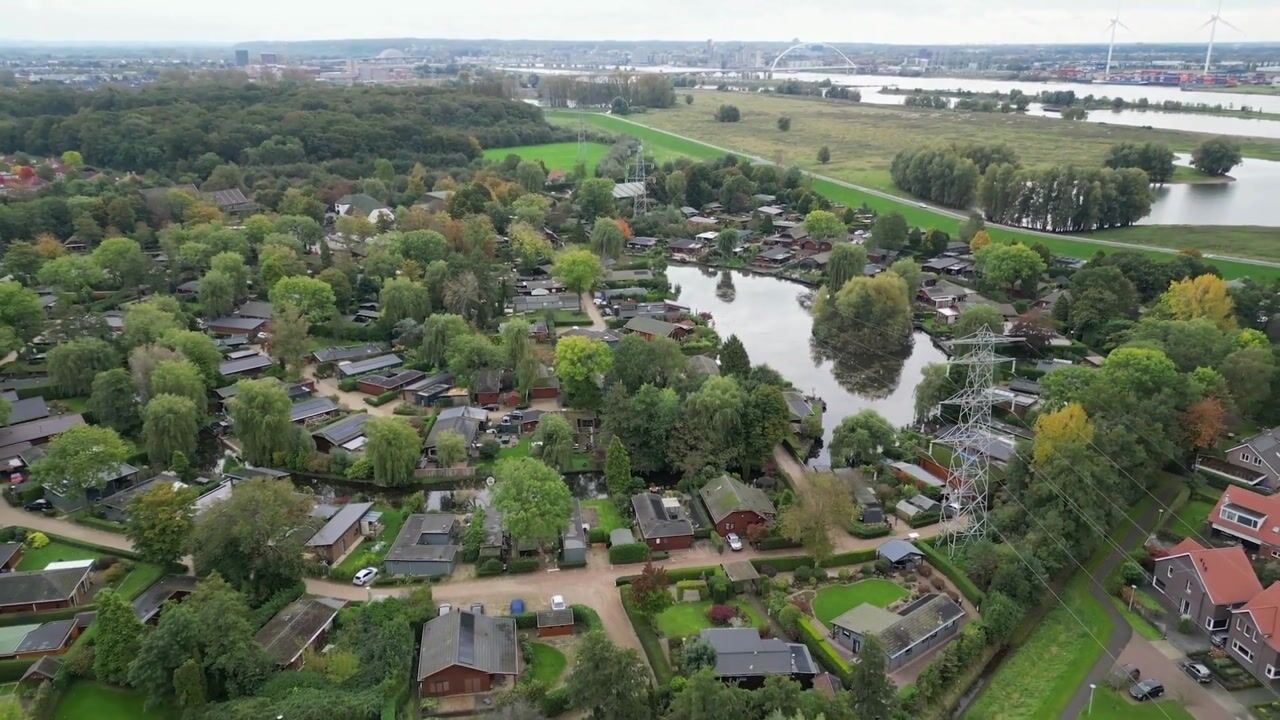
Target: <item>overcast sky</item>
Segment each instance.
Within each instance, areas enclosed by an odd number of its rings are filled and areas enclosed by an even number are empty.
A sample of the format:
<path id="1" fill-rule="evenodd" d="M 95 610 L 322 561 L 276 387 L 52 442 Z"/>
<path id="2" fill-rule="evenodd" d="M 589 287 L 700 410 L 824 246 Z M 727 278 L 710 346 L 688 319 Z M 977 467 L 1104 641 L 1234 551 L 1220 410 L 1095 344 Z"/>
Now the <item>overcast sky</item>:
<path id="1" fill-rule="evenodd" d="M 598 0 L 376 0 L 365 4 L 343 0 L 0 0 L 0 39 L 49 42 L 120 41 L 158 43 L 231 43 L 243 41 L 390 37 L 540 39 L 788 40 L 917 44 L 1106 42 L 1108 20 L 1116 11 L 1116 0 L 838 0 L 647 0 L 638 3 Z M 1219 0 L 1122 0 L 1120 18 L 1133 32 L 1122 31 L 1117 40 L 1125 42 L 1206 42 L 1209 29 L 1199 28 L 1215 11 Z M 1244 31 L 1219 28 L 1220 41 L 1280 41 L 1280 0 L 1224 0 L 1222 17 Z"/>

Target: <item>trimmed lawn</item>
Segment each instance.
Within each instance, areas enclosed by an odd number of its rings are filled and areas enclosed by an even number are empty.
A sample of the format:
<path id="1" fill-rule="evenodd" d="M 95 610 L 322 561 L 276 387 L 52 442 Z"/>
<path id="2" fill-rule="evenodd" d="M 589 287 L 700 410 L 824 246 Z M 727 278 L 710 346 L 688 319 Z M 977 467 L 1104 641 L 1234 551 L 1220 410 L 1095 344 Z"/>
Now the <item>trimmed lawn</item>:
<path id="1" fill-rule="evenodd" d="M 1164 525 L 1164 531 L 1179 539 L 1183 539 L 1201 534 L 1209 514 L 1216 503 L 1201 500 L 1193 497 Z"/>
<path id="2" fill-rule="evenodd" d="M 52 538 L 47 545 L 39 549 L 33 549 L 29 546 L 24 546 L 23 555 L 16 568 L 20 571 L 35 570 L 43 570 L 49 563 L 56 562 L 102 558 L 103 553 L 76 546 L 64 544 Z"/>
<path id="3" fill-rule="evenodd" d="M 508 447 L 501 448 L 498 453 L 497 460 L 526 457 L 530 456 L 530 450 L 531 436 L 526 436 L 515 445 Z"/>
<path id="4" fill-rule="evenodd" d="M 577 160 L 577 142 L 561 142 L 536 145 L 493 148 L 484 150 L 484 159 L 501 163 L 509 154 L 515 154 L 523 160 L 541 161 L 548 170 L 572 171 Z M 596 165 L 606 154 L 609 146 L 598 143 L 587 143 L 585 150 L 585 158 L 588 173 L 592 173 Z"/>
<path id="5" fill-rule="evenodd" d="M 1109 636 L 1112 624 L 1105 611 L 1088 593 L 1087 580 L 1078 577 L 1069 583 L 1065 592 L 1060 593 L 1075 617 L 1061 605 L 1048 613 L 1030 637 L 1007 658 L 963 717 L 972 720 L 1035 720 L 1057 716 L 1083 681 L 1101 651 L 1098 644 Z"/>
<path id="6" fill-rule="evenodd" d="M 406 514 L 401 510 L 387 506 L 374 506 L 374 509 L 382 512 L 381 522 L 383 529 L 376 538 L 367 538 L 352 552 L 330 571 L 338 577 L 349 579 L 358 570 L 367 566 L 380 567 L 383 559 L 403 524 Z M 379 543 L 383 544 L 379 549 L 373 550 Z"/>
<path id="7" fill-rule="evenodd" d="M 91 717 L 95 720 L 172 720 L 178 716 L 172 709 L 160 709 L 149 712 L 144 709 L 145 697 L 137 691 L 115 688 L 100 683 L 81 680 L 73 683 L 66 691 L 54 714 L 54 720 L 83 720 Z"/>
<path id="8" fill-rule="evenodd" d="M 677 603 L 663 611 L 652 619 L 661 635 L 669 638 L 686 637 L 697 634 L 700 630 L 713 627 L 706 615 L 708 609 L 714 604 L 710 600 L 694 603 Z M 749 618 L 751 627 L 759 625 L 763 620 L 753 608 L 739 600 L 728 603 L 737 608 Z"/>
<path id="9" fill-rule="evenodd" d="M 629 523 L 624 520 L 611 499 L 594 499 L 582 501 L 581 506 L 585 508 L 590 508 L 596 510 L 596 523 L 594 527 L 602 528 L 607 532 L 618 528 L 629 527 Z"/>
<path id="10" fill-rule="evenodd" d="M 132 570 L 116 586 L 117 591 L 126 598 L 130 599 L 134 598 L 165 575 L 165 569 L 161 566 L 147 563 L 135 562 Z"/>
<path id="11" fill-rule="evenodd" d="M 1182 707 L 1177 701 L 1171 700 L 1137 703 L 1132 702 L 1118 691 L 1103 687 L 1099 687 L 1095 695 L 1092 715 L 1086 715 L 1092 720 L 1192 720 L 1193 716 Z"/>
<path id="12" fill-rule="evenodd" d="M 567 660 L 564 654 L 553 646 L 541 643 L 530 643 L 532 657 L 528 671 L 525 676 L 526 679 L 537 681 L 541 683 L 548 689 L 555 687 L 567 664 Z"/>
<path id="13" fill-rule="evenodd" d="M 812 604 L 813 613 L 827 628 L 835 618 L 856 606 L 867 603 L 883 608 L 900 599 L 907 597 L 908 592 L 896 583 L 881 579 L 867 579 L 850 584 L 824 587 L 817 592 Z"/>
<path id="14" fill-rule="evenodd" d="M 1161 640 L 1161 632 L 1142 616 L 1130 611 L 1126 602 L 1116 597 L 1111 597 L 1111 601 L 1133 630 L 1140 636 L 1149 641 Z"/>

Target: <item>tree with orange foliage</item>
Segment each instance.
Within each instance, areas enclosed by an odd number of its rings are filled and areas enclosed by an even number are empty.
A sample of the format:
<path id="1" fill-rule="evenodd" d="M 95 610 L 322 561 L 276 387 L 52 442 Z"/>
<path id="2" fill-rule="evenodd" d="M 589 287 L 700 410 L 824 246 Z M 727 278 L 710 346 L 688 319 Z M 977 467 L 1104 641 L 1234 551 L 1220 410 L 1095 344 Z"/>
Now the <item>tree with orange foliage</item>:
<path id="1" fill-rule="evenodd" d="M 622 234 L 624 239 L 629 239 L 634 236 L 632 229 L 627 221 L 623 218 L 620 217 L 615 219 L 617 225 Z"/>
<path id="2" fill-rule="evenodd" d="M 1038 466 L 1044 466 L 1055 453 L 1061 452 L 1064 446 L 1073 445 L 1085 445 L 1093 441 L 1094 429 L 1084 408 L 1079 403 L 1070 403 L 1057 411 L 1041 415 L 1035 422 L 1035 438 L 1033 448 L 1033 463 Z"/>
<path id="3" fill-rule="evenodd" d="M 1179 421 L 1188 445 L 1197 450 L 1213 446 L 1225 431 L 1225 409 L 1221 401 L 1215 397 L 1207 397 L 1190 405 L 1180 416 Z"/>
<path id="4" fill-rule="evenodd" d="M 984 247 L 990 245 L 992 241 L 988 233 L 984 230 L 978 230 L 970 240 L 969 246 L 972 253 L 976 253 Z"/>
<path id="5" fill-rule="evenodd" d="M 1234 304 L 1225 281 L 1214 275 L 1206 274 L 1173 282 L 1161 298 L 1158 307 L 1176 320 L 1208 319 L 1224 331 L 1234 330 L 1236 326 Z"/>

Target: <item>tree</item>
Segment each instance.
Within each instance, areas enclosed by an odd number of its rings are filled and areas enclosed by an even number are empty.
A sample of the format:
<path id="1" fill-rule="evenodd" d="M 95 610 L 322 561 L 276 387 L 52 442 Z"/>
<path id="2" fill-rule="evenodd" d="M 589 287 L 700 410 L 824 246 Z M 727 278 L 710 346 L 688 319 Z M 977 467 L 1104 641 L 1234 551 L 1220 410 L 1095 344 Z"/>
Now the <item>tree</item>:
<path id="1" fill-rule="evenodd" d="M 215 572 L 246 595 L 251 603 L 259 604 L 284 589 L 298 587 L 302 576 L 302 547 L 308 534 L 295 531 L 307 521 L 311 502 L 296 493 L 292 484 L 285 480 L 264 480 L 240 483 L 230 498 L 210 506 L 197 518 L 189 547 L 194 559 L 196 575 L 203 576 Z"/>
<path id="2" fill-rule="evenodd" d="M 635 650 L 618 648 L 610 642 L 601 630 L 593 630 L 586 635 L 579 646 L 572 670 L 566 682 L 566 689 L 574 706 L 585 709 L 593 720 L 648 720 L 654 716 L 649 703 L 649 672 Z"/>
<path id="3" fill-rule="evenodd" d="M 29 340 L 38 334 L 44 321 L 44 314 L 37 295 L 16 282 L 0 281 L 0 326 L 9 326 L 23 340 Z"/>
<path id="4" fill-rule="evenodd" d="M 129 667 L 137 652 L 143 632 L 143 626 L 138 619 L 128 599 L 118 593 L 115 589 L 108 587 L 101 590 L 96 594 L 94 600 L 97 612 L 96 619 L 96 634 L 94 638 L 93 669 L 97 680 L 115 685 L 122 686 L 128 682 Z"/>
<path id="5" fill-rule="evenodd" d="M 47 362 L 49 379 L 64 391 L 73 395 L 82 395 L 91 389 L 93 380 L 98 373 L 117 367 L 120 360 L 111 345 L 100 339 L 92 337 L 82 337 L 55 346 L 48 351 Z"/>
<path id="6" fill-rule="evenodd" d="M 265 246 L 260 250 L 258 268 L 262 287 L 273 288 L 282 279 L 286 277 L 302 275 L 306 269 L 304 264 L 292 248 L 280 245 L 271 244 Z"/>
<path id="7" fill-rule="evenodd" d="M 829 147 L 824 145 L 819 148 L 817 155 L 817 159 L 820 164 L 828 164 L 831 158 L 831 153 Z"/>
<path id="8" fill-rule="evenodd" d="M 887 676 L 885 654 L 879 640 L 873 636 L 869 636 L 865 639 L 859 655 L 861 661 L 854 667 L 850 680 L 851 705 L 855 715 L 860 720 L 888 720 L 893 717 L 896 691 Z"/>
<path id="9" fill-rule="evenodd" d="M 751 374 L 751 363 L 744 345 L 736 335 L 731 335 L 722 345 L 719 354 L 720 367 L 722 374 L 735 377 L 745 381 Z"/>
<path id="10" fill-rule="evenodd" d="M 895 211 L 878 215 L 872 227 L 870 240 L 873 247 L 892 250 L 900 249 L 906 243 L 908 232 L 908 226 L 904 217 Z"/>
<path id="11" fill-rule="evenodd" d="M 749 399 L 734 377 L 714 376 L 704 381 L 697 391 L 688 395 L 680 414 L 680 419 L 671 433 L 669 452 L 670 459 L 686 477 L 694 477 L 708 468 L 719 471 L 729 467 L 739 459 L 743 445 L 742 439 Z"/>
<path id="12" fill-rule="evenodd" d="M 753 469 L 763 466 L 765 459 L 772 456 L 775 447 L 787 437 L 790 431 L 791 412 L 780 389 L 772 384 L 759 383 L 750 391 L 742 423 L 743 429 L 739 464 L 742 469 L 744 478 L 749 477 Z"/>
<path id="13" fill-rule="evenodd" d="M 616 222 L 606 217 L 598 217 L 594 224 L 591 235 L 591 249 L 602 258 L 609 258 L 617 260 L 621 255 L 625 240 L 622 230 Z"/>
<path id="14" fill-rule="evenodd" d="M 714 117 L 719 122 L 739 122 L 741 115 L 739 109 L 733 105 L 721 104 L 715 113 Z"/>
<path id="15" fill-rule="evenodd" d="M 632 475 L 631 461 L 626 448 L 621 439 L 615 435 L 610 440 L 606 453 L 604 469 L 604 479 L 608 494 L 620 511 L 630 505 L 630 498 L 636 490 L 636 482 Z"/>
<path id="16" fill-rule="evenodd" d="M 628 449 L 634 472 L 653 473 L 666 469 L 670 434 L 680 414 L 680 400 L 674 389 L 645 384 L 630 397 L 621 385 L 614 385 L 605 398 L 605 431 L 620 439 Z"/>
<path id="17" fill-rule="evenodd" d="M 1193 167 L 1204 173 L 1217 176 L 1226 175 L 1229 171 L 1242 162 L 1242 156 L 1240 147 L 1238 143 L 1225 137 L 1219 137 L 1204 141 L 1193 151 L 1191 159 Z"/>
<path id="18" fill-rule="evenodd" d="M 847 234 L 847 228 L 834 213 L 824 210 L 813 210 L 806 215 L 803 224 L 804 229 L 808 232 L 809 236 L 816 240 L 843 240 Z"/>
<path id="19" fill-rule="evenodd" d="M 467 455 L 467 450 L 464 438 L 458 433 L 451 431 L 444 431 L 439 434 L 436 440 L 436 457 L 440 467 L 445 468 L 454 467 L 465 459 Z"/>
<path id="20" fill-rule="evenodd" d="M 523 221 L 517 221 L 508 228 L 509 245 L 523 269 L 530 269 L 543 259 L 552 257 L 553 252 L 552 245 L 543 234 L 530 225 Z"/>
<path id="21" fill-rule="evenodd" d="M 233 278 L 225 272 L 210 269 L 199 281 L 198 288 L 198 295 L 201 306 L 201 313 L 207 319 L 211 320 L 229 315 L 234 307 L 237 294 Z"/>
<path id="22" fill-rule="evenodd" d="M 219 378 L 219 366 L 223 359 L 222 354 L 210 336 L 202 332 L 186 330 L 168 332 L 161 340 L 163 346 L 176 350 L 199 369 L 205 381 L 206 386 L 212 386 Z"/>
<path id="23" fill-rule="evenodd" d="M 474 273 L 470 271 L 463 271 L 445 282 L 443 293 L 444 306 L 451 312 L 466 318 L 474 320 L 481 300 L 481 288 L 479 282 Z"/>
<path id="24" fill-rule="evenodd" d="M 166 393 L 154 394 L 143 409 L 143 432 L 150 462 L 155 466 L 166 467 L 176 451 L 189 456 L 195 454 L 197 436 L 199 429 L 199 411 L 189 398 Z"/>
<path id="25" fill-rule="evenodd" d="M 1143 169 L 1152 183 L 1161 185 L 1171 181 L 1174 171 L 1174 154 L 1166 145 L 1155 143 L 1145 143 L 1141 145 L 1134 143 L 1120 143 L 1111 147 L 1104 165 L 1113 169 L 1132 167 Z"/>
<path id="26" fill-rule="evenodd" d="M 913 260 L 909 258 L 900 258 L 889 266 L 888 271 L 897 275 L 903 280 L 910 296 L 914 298 L 923 281 L 923 273 L 919 265 Z"/>
<path id="27" fill-rule="evenodd" d="M 1207 319 L 1224 331 L 1235 330 L 1236 322 L 1233 301 L 1226 283 L 1219 277 L 1207 274 L 1172 282 L 1168 289 L 1160 298 L 1160 308 L 1174 318 L 1180 320 Z"/>
<path id="28" fill-rule="evenodd" d="M 612 352 L 604 342 L 580 336 L 563 337 L 556 343 L 554 366 L 556 375 L 564 386 L 567 402 L 576 402 L 593 393 L 597 386 L 596 377 L 604 375 L 609 369 L 613 360 Z"/>
<path id="29" fill-rule="evenodd" d="M 150 262 L 136 241 L 126 238 L 110 238 L 103 241 L 91 254 L 91 260 L 121 287 L 137 286 L 143 282 Z"/>
<path id="30" fill-rule="evenodd" d="M 131 349 L 143 345 L 157 343 L 164 336 L 173 331 L 185 329 L 185 322 L 179 322 L 180 310 L 174 298 L 163 296 L 152 296 L 149 300 L 131 305 L 126 309 L 123 320 L 124 326 L 122 341 L 124 346 Z"/>
<path id="31" fill-rule="evenodd" d="M 553 275 L 561 280 L 571 290 L 578 293 L 589 291 L 603 275 L 603 267 L 598 257 L 592 252 L 581 249 L 563 251 L 556 256 L 553 268 Z"/>
<path id="32" fill-rule="evenodd" d="M 115 474 L 119 467 L 132 454 L 128 444 L 112 429 L 99 426 L 83 425 L 74 427 L 56 436 L 46 447 L 45 455 L 32 465 L 32 474 L 35 479 L 66 497 L 73 497 L 89 488 L 100 487 Z"/>
<path id="33" fill-rule="evenodd" d="M 914 399 L 914 415 L 917 421 L 923 421 L 933 414 L 936 408 L 945 400 L 953 395 L 955 388 L 948 375 L 948 366 L 944 363 L 928 363 L 922 370 L 922 378 L 913 391 Z"/>
<path id="34" fill-rule="evenodd" d="M 1188 406 L 1179 418 L 1187 442 L 1194 450 L 1202 450 L 1214 446 L 1226 429 L 1226 413 L 1221 400 L 1215 397 L 1206 397 Z"/>
<path id="35" fill-rule="evenodd" d="M 568 468 L 572 459 L 574 440 L 574 432 L 568 421 L 562 415 L 556 414 L 543 415 L 533 438 L 533 442 L 541 444 L 540 458 L 546 464 L 562 472 Z"/>
<path id="36" fill-rule="evenodd" d="M 541 165 L 533 161 L 523 161 L 516 167 L 516 180 L 526 190 L 531 193 L 541 192 L 546 186 L 546 174 Z"/>
<path id="37" fill-rule="evenodd" d="M 420 355 L 423 360 L 438 368 L 444 365 L 447 353 L 452 342 L 456 339 L 471 334 L 471 329 L 465 319 L 457 315 L 443 313 L 433 315 L 427 318 L 423 326 L 423 338 Z"/>
<path id="38" fill-rule="evenodd" d="M 863 246 L 850 243 L 840 243 L 835 245 L 831 253 L 827 268 L 828 286 L 834 292 L 838 292 L 852 278 L 862 276 L 867 260 L 866 251 Z"/>
<path id="39" fill-rule="evenodd" d="M 530 327 L 527 321 L 519 318 L 514 318 L 503 323 L 499 327 L 499 338 L 505 365 L 505 367 L 516 369 L 527 359 L 531 358 L 532 350 L 529 339 Z"/>
<path id="40" fill-rule="evenodd" d="M 833 467 L 854 467 L 877 462 L 885 449 L 893 447 L 896 440 L 896 432 L 891 424 L 875 411 L 868 409 L 844 418 L 833 432 L 830 450 L 831 459 Z"/>
<path id="41" fill-rule="evenodd" d="M 1012 289 L 1016 286 L 1024 296 L 1033 296 L 1037 289 L 1040 276 L 1044 273 L 1046 266 L 1040 255 L 1030 248 L 1020 243 L 1010 244 L 991 244 L 978 251 L 975 255 L 975 269 L 979 276 L 991 287 L 1002 289 Z"/>
<path id="42" fill-rule="evenodd" d="M 146 561 L 164 566 L 178 561 L 182 556 L 194 524 L 194 503 L 197 493 L 193 488 L 184 487 L 180 488 L 173 483 L 160 482 L 154 484 L 142 493 L 134 496 L 129 500 L 126 533 L 135 548 Z"/>
<path id="43" fill-rule="evenodd" d="M 177 705 L 185 710 L 194 710 L 205 706 L 208 701 L 205 679 L 200 665 L 195 658 L 188 658 L 174 670 L 173 675 L 174 694 Z"/>
<path id="44" fill-rule="evenodd" d="M 229 413 L 234 433 L 241 443 L 245 461 L 257 465 L 271 464 L 274 454 L 286 450 L 292 403 L 282 385 L 273 378 L 239 380 L 236 384 L 236 394 L 229 402 Z"/>
<path id="45" fill-rule="evenodd" d="M 905 347 L 910 338 L 911 308 L 906 285 L 901 279 L 890 273 L 882 273 L 874 277 L 854 277 L 830 298 L 823 292 L 819 292 L 813 308 L 815 318 L 814 333 L 821 340 L 834 346 L 846 344 L 867 348 L 898 349 Z"/>
<path id="46" fill-rule="evenodd" d="M 632 604 L 643 613 L 651 616 L 656 615 L 671 604 L 671 597 L 669 591 L 669 582 L 665 570 L 647 561 L 640 573 L 632 582 L 628 592 L 628 596 Z"/>
<path id="47" fill-rule="evenodd" d="M 446 359 L 447 368 L 454 376 L 455 382 L 461 385 L 469 385 L 473 380 L 477 371 L 498 367 L 501 362 L 501 352 L 487 337 L 476 334 L 467 334 L 451 341 Z"/>
<path id="48" fill-rule="evenodd" d="M 984 230 L 978 230 L 969 241 L 969 246 L 970 252 L 975 254 L 983 248 L 989 246 L 992 242 L 990 235 Z"/>
<path id="49" fill-rule="evenodd" d="M 159 361 L 149 376 L 148 397 L 153 398 L 162 394 L 169 394 L 186 398 L 191 402 L 193 408 L 201 413 L 205 409 L 207 393 L 204 376 L 195 364 L 185 359 L 175 359 Z M 166 453 L 163 459 L 169 458 Z"/>
<path id="50" fill-rule="evenodd" d="M 294 276 L 281 278 L 270 288 L 269 299 L 275 308 L 295 307 L 312 323 L 323 323 L 331 319 L 336 313 L 336 300 L 331 286 L 320 280 L 303 276 Z"/>
<path id="51" fill-rule="evenodd" d="M 364 428 L 367 439 L 366 452 L 373 469 L 374 483 L 386 487 L 402 486 L 408 483 L 413 476 L 413 472 L 420 454 L 421 443 L 416 431 L 403 418 L 381 417 L 368 420 Z"/>
<path id="52" fill-rule="evenodd" d="M 848 488 L 841 479 L 830 473 L 814 473 L 809 476 L 809 490 L 798 495 L 796 502 L 786 508 L 780 513 L 778 521 L 783 535 L 793 541 L 802 543 L 808 552 L 821 562 L 831 555 L 834 546 L 829 534 L 833 528 L 842 529 L 852 516 L 853 508 Z"/>
<path id="53" fill-rule="evenodd" d="M 614 181 L 607 178 L 586 178 L 580 181 L 574 193 L 574 199 L 578 207 L 579 215 L 587 222 L 594 222 L 597 217 L 603 216 L 610 217 L 616 215 L 616 202 L 613 197 Z"/>
<path id="54" fill-rule="evenodd" d="M 733 720 L 752 716 L 748 711 L 748 701 L 751 693 L 733 684 L 726 684 L 709 669 L 703 669 L 693 673 L 672 699 L 664 720 Z"/>
<path id="55" fill-rule="evenodd" d="M 549 543 L 556 539 L 569 520 L 572 498 L 568 488 L 557 471 L 537 459 L 523 457 L 500 460 L 494 473 L 497 481 L 493 494 L 493 505 L 502 515 L 503 529 L 513 537 L 525 542 Z"/>
<path id="56" fill-rule="evenodd" d="M 309 324 L 299 308 L 289 305 L 273 308 L 272 331 L 271 342 L 269 348 L 271 355 L 284 367 L 294 372 L 298 372 L 304 363 L 309 343 Z"/>
<path id="57" fill-rule="evenodd" d="M 1219 369 L 1230 391 L 1236 406 L 1249 417 L 1256 417 L 1272 400 L 1269 390 L 1277 372 L 1274 356 L 1267 348 L 1255 347 L 1246 347 L 1233 352 L 1226 357 Z"/>
<path id="58" fill-rule="evenodd" d="M 784 116 L 780 116 L 777 120 L 776 124 L 778 129 L 783 132 L 788 132 L 791 128 L 792 121 L 790 117 Z"/>
<path id="59" fill-rule="evenodd" d="M 1086 445 L 1092 442 L 1094 435 L 1094 429 L 1084 408 L 1076 403 L 1070 403 L 1057 410 L 1043 414 L 1036 419 L 1033 452 L 1033 462 L 1038 466 L 1045 465 L 1055 453 L 1061 453 L 1061 448 L 1070 445 Z"/>
<path id="60" fill-rule="evenodd" d="M 130 434 L 139 428 L 141 423 L 140 411 L 136 391 L 127 371 L 121 368 L 113 368 L 94 375 L 91 392 L 87 405 L 88 410 L 97 422 L 107 426 L 122 434 Z"/>
<path id="61" fill-rule="evenodd" d="M 954 335 L 958 338 L 966 337 L 975 333 L 981 328 L 986 328 L 998 337 L 1003 335 L 1004 323 L 1004 317 L 995 307 L 988 305 L 971 305 L 963 310 L 957 319 L 954 328 Z"/>

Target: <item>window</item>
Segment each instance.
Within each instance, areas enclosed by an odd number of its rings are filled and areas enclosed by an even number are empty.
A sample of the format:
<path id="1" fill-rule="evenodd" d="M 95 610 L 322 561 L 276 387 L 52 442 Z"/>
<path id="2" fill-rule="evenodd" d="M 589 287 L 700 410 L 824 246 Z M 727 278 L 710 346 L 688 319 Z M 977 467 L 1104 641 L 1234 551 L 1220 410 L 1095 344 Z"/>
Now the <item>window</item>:
<path id="1" fill-rule="evenodd" d="M 1189 578 L 1186 582 L 1185 589 L 1184 587 L 1184 592 L 1191 592 L 1192 585 L 1190 580 Z"/>
<path id="2" fill-rule="evenodd" d="M 1252 652 L 1246 647 L 1234 639 L 1232 642 L 1232 650 L 1242 657 L 1251 662 L 1254 657 Z"/>
<path id="3" fill-rule="evenodd" d="M 1258 529 L 1262 525 L 1263 517 L 1252 515 L 1232 507 L 1223 507 L 1220 513 L 1220 517 L 1225 520 L 1237 523 L 1252 529 Z"/>
<path id="4" fill-rule="evenodd" d="M 1167 576 L 1172 578 L 1173 574 L 1173 566 L 1171 562 L 1170 564 L 1167 568 Z"/>
<path id="5" fill-rule="evenodd" d="M 1182 615 L 1188 615 L 1191 605 L 1189 601 L 1185 599 L 1181 599 L 1179 606 L 1179 613 Z"/>
<path id="6" fill-rule="evenodd" d="M 1271 664 L 1267 664 L 1265 670 L 1266 676 L 1270 679 L 1275 679 L 1280 678 L 1280 671 Z"/>
<path id="7" fill-rule="evenodd" d="M 1270 553 L 1273 558 L 1280 558 L 1280 548 L 1273 548 Z"/>
<path id="8" fill-rule="evenodd" d="M 1205 621 L 1205 628 L 1211 631 L 1223 630 L 1227 628 L 1230 622 L 1227 619 L 1217 620 L 1209 616 Z"/>
<path id="9" fill-rule="evenodd" d="M 1166 585 L 1165 585 L 1164 581 L 1159 578 L 1154 578 L 1153 583 L 1154 587 L 1164 594 Z"/>
<path id="10" fill-rule="evenodd" d="M 1240 456 L 1240 460 L 1245 463 L 1253 463 L 1254 457 L 1248 453 L 1242 452 Z"/>

